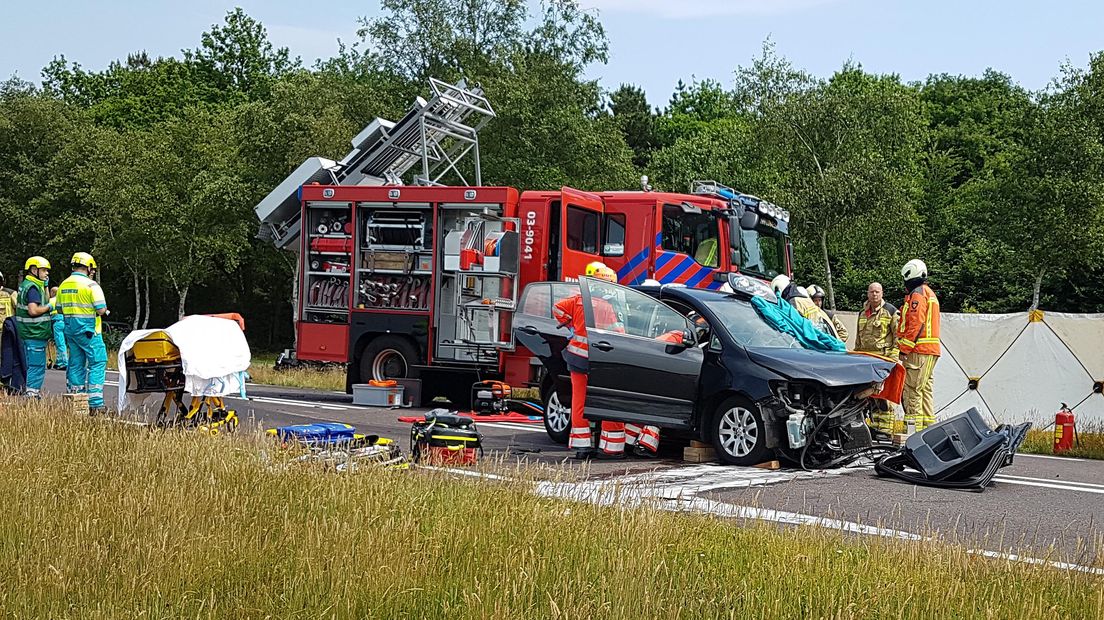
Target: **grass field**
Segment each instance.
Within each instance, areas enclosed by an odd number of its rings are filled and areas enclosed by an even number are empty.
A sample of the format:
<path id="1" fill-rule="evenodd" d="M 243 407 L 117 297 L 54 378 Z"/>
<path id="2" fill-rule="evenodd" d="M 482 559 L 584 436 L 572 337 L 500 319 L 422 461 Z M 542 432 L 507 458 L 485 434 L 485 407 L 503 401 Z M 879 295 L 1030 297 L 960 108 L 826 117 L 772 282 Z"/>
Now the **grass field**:
<path id="1" fill-rule="evenodd" d="M 259 354 L 254 356 L 248 372 L 252 382 L 261 384 L 344 392 L 346 383 L 346 371 L 342 368 L 328 368 L 322 369 L 300 368 L 276 370 L 274 366 L 277 355 L 267 354 Z"/>
<path id="2" fill-rule="evenodd" d="M 1083 424 L 1078 427 L 1077 441 L 1069 451 L 1062 453 L 1062 456 L 1081 458 L 1104 459 L 1104 424 Z M 1053 429 L 1049 430 L 1030 430 L 1021 448 L 1021 452 L 1039 454 L 1053 454 Z"/>
<path id="3" fill-rule="evenodd" d="M 646 509 L 619 510 L 534 496 L 525 483 L 484 483 L 423 471 L 363 470 L 354 476 L 292 463 L 264 439 L 160 432 L 58 412 L 57 400 L 0 405 L 0 497 L 0 614 L 20 618 L 265 618 L 894 618 L 1097 618 L 1104 614 L 1104 580 L 1087 574 L 975 557 L 955 547 L 846 536 L 820 529 L 784 529 Z"/>

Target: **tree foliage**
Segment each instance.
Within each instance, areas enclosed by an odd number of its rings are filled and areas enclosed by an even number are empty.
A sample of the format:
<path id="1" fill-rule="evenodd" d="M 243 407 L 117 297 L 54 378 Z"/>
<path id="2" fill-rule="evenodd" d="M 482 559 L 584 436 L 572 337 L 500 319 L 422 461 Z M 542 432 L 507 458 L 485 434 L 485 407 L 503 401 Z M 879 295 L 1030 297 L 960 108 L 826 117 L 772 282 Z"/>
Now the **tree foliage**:
<path id="1" fill-rule="evenodd" d="M 0 85 L 0 216 L 15 242 L 0 247 L 0 269 L 11 275 L 31 253 L 60 261 L 76 250 L 96 252 L 114 314 L 164 324 L 183 312 L 250 310 L 250 338 L 262 346 L 282 346 L 290 340 L 290 258 L 254 237 L 252 206 L 308 156 L 343 157 L 349 139 L 375 117 L 398 119 L 431 77 L 482 86 L 497 115 L 480 134 L 483 182 L 529 189 L 635 189 L 642 173 L 660 190 L 685 191 L 694 179 L 712 179 L 789 208 L 798 282 L 824 284 L 838 308 L 857 308 L 871 279 L 883 281 L 892 300 L 902 262 L 917 255 L 927 261 L 946 310 L 1006 312 L 1037 304 L 1066 311 L 1104 311 L 1104 239 L 1104 54 L 1095 54 L 1086 67 L 1065 66 L 1047 90 L 1029 93 L 1010 77 L 990 70 L 979 76 L 935 75 L 913 84 L 845 62 L 831 77 L 815 77 L 778 55 L 770 41 L 726 82 L 685 76 L 660 110 L 652 107 L 641 88 L 626 83 L 608 93 L 585 72 L 609 55 L 609 42 L 597 15 L 567 0 L 382 0 L 379 17 L 359 20 L 359 39 L 307 69 L 289 49 L 273 46 L 263 25 L 237 8 L 176 57 L 154 59 L 140 49 L 96 72 L 59 55 L 44 68 L 41 87 L 12 79 Z"/>

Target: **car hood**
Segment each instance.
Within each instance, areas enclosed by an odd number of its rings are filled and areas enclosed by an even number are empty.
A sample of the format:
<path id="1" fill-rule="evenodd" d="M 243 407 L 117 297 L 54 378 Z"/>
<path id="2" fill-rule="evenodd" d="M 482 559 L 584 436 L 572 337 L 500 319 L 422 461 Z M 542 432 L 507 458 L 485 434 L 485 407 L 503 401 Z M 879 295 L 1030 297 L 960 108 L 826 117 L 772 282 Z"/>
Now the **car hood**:
<path id="1" fill-rule="evenodd" d="M 869 356 L 839 352 L 825 352 L 802 349 L 776 348 L 746 348 L 747 355 L 754 363 L 793 380 L 813 380 L 830 387 L 862 384 L 882 381 L 888 377 L 894 367 L 893 363 Z"/>

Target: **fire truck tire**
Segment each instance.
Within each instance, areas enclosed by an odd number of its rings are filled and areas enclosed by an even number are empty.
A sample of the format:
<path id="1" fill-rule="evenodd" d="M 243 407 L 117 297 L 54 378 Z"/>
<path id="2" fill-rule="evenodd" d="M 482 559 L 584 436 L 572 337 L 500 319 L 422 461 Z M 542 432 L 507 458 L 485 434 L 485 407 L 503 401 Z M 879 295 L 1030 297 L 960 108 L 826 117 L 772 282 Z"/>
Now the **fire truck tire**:
<path id="1" fill-rule="evenodd" d="M 419 363 L 419 358 L 416 350 L 412 343 L 403 338 L 395 336 L 381 336 L 370 341 L 361 353 L 360 362 L 360 371 L 361 381 L 394 379 L 409 377 L 413 366 Z"/>
<path id="2" fill-rule="evenodd" d="M 571 415 L 570 409 L 564 405 L 558 394 L 555 381 L 549 381 L 547 389 L 542 390 L 545 411 L 544 424 L 548 436 L 555 442 L 562 445 L 567 445 L 569 436 Z"/>

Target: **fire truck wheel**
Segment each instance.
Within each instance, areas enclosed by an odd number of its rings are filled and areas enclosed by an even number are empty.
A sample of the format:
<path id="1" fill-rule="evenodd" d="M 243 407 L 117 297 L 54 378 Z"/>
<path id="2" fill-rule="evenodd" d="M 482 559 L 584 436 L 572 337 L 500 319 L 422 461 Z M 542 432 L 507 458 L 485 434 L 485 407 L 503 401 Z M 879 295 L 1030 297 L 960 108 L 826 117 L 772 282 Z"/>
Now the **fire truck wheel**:
<path id="1" fill-rule="evenodd" d="M 418 363 L 418 355 L 413 345 L 405 339 L 394 336 L 381 336 L 370 341 L 361 354 L 360 363 L 360 373 L 362 381 L 396 379 L 410 377 L 411 367 Z"/>
<path id="2" fill-rule="evenodd" d="M 554 380 L 551 386 L 546 392 L 544 403 L 545 408 L 544 425 L 548 436 L 556 443 L 566 445 L 569 437 L 571 413 L 569 408 L 565 406 L 558 396 Z"/>

